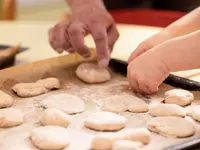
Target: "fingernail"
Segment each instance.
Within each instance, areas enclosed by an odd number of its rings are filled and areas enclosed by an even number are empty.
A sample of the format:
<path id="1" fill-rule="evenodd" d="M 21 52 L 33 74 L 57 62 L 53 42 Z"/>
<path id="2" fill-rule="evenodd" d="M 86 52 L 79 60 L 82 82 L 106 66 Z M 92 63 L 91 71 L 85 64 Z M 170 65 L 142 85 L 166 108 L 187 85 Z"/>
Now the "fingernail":
<path id="1" fill-rule="evenodd" d="M 100 67 L 104 68 L 108 66 L 109 62 L 109 60 L 105 59 L 101 59 L 99 62 L 99 67 Z"/>

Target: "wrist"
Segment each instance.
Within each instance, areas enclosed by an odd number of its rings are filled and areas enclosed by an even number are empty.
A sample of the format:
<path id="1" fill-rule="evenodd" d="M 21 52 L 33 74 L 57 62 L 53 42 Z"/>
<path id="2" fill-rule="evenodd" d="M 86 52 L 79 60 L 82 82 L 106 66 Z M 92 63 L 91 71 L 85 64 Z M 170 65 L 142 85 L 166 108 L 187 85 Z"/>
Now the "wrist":
<path id="1" fill-rule="evenodd" d="M 102 0 L 67 0 L 67 1 L 70 6 L 72 10 L 75 9 L 76 9 L 85 5 L 93 5 L 98 6 L 96 5 L 101 6 L 105 7 L 104 6 Z"/>

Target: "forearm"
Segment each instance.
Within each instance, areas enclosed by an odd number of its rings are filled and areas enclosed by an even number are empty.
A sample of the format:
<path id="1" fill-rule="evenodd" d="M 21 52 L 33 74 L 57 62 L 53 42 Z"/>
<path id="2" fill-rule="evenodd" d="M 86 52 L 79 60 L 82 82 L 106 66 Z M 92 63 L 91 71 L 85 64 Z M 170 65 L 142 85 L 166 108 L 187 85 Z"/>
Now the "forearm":
<path id="1" fill-rule="evenodd" d="M 72 9 L 78 7 L 82 5 L 92 4 L 97 5 L 102 5 L 103 7 L 103 0 L 65 0 L 69 5 Z"/>
<path id="2" fill-rule="evenodd" d="M 195 69 L 200 68 L 200 60 L 199 62 L 200 54 L 200 41 L 199 43 L 200 35 L 200 30 L 194 32 L 184 36 L 176 38 L 168 42 L 164 43 L 165 44 L 166 44 L 162 54 L 161 55 L 165 61 L 166 63 L 166 64 L 171 72 L 186 70 L 191 69 Z M 162 47 L 160 47 L 161 52 L 162 51 Z"/>
<path id="3" fill-rule="evenodd" d="M 188 34 L 189 33 L 193 32 L 200 29 L 200 7 L 197 8 L 190 13 L 186 15 L 170 25 L 166 28 L 163 30 L 170 34 L 171 38 L 172 38 Z"/>

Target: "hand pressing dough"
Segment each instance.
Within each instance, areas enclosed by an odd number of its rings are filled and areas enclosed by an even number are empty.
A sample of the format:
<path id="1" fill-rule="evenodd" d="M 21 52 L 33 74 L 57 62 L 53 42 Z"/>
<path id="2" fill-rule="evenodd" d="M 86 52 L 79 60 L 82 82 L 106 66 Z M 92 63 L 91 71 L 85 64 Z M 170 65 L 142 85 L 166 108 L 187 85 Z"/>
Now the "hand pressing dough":
<path id="1" fill-rule="evenodd" d="M 152 118 L 148 123 L 148 129 L 154 132 L 158 133 L 163 136 L 168 137 L 182 138 L 187 137 L 194 135 L 196 130 L 193 123 L 185 119 L 178 117 L 174 117 L 174 116 L 172 117 L 160 117 Z"/>
<path id="2" fill-rule="evenodd" d="M 58 109 L 54 108 L 51 108 L 44 110 L 44 112 L 41 117 L 40 120 L 40 122 L 44 125 L 50 125 L 55 126 L 68 127 L 69 123 L 70 125 L 71 116 L 70 116 L 67 114 L 63 112 Z"/>
<path id="3" fill-rule="evenodd" d="M 120 141 L 116 141 L 114 144 L 113 143 L 112 150 L 142 150 L 143 146 L 144 146 L 143 143 L 135 141 L 122 140 L 118 140 Z"/>
<path id="4" fill-rule="evenodd" d="M 151 116 L 155 117 L 170 116 L 184 117 L 186 116 L 186 112 L 185 112 L 184 108 L 181 107 L 175 104 L 157 104 L 153 105 L 151 108 L 150 106 L 149 112 Z"/>
<path id="5" fill-rule="evenodd" d="M 85 126 L 88 128 L 99 131 L 117 131 L 125 127 L 127 120 L 124 116 L 116 114 L 115 113 L 102 111 L 103 112 L 96 112 L 90 115 L 85 121 Z"/>
<path id="6" fill-rule="evenodd" d="M 4 108 L 12 106 L 14 102 L 13 98 L 9 95 L 5 93 L 2 91 L 0 91 L 0 108 Z"/>
<path id="7" fill-rule="evenodd" d="M 194 96 L 193 93 L 190 92 L 185 90 L 179 89 L 172 89 L 174 90 L 170 90 L 166 92 L 165 93 L 165 103 L 174 104 L 180 105 L 181 106 L 185 106 L 189 104 L 192 104 L 190 103 L 194 100 Z"/>
<path id="8" fill-rule="evenodd" d="M 40 127 L 36 128 L 31 131 L 30 137 L 33 143 L 36 147 L 40 149 L 51 150 L 59 150 L 64 148 L 69 145 L 69 139 L 67 129 L 63 128 L 64 127 L 52 126 L 43 126 L 45 127 Z"/>
<path id="9" fill-rule="evenodd" d="M 119 94 L 121 95 L 117 95 L 111 96 L 109 97 L 104 100 L 103 109 L 104 111 L 115 112 L 113 113 L 118 113 L 126 111 L 135 112 L 133 113 L 138 113 L 147 112 L 148 110 L 148 106 L 144 101 L 140 99 L 135 96 L 127 94 Z"/>
<path id="10" fill-rule="evenodd" d="M 49 78 L 43 79 L 41 80 L 37 80 L 39 81 L 35 82 L 42 85 L 49 90 L 55 89 L 59 89 L 60 87 L 60 83 L 58 79 L 53 77 Z"/>
<path id="11" fill-rule="evenodd" d="M 0 109 L 0 126 L 1 128 L 5 128 L 17 126 L 22 124 L 24 119 L 23 120 L 23 115 L 21 111 L 17 109 L 13 108 L 6 108 L 4 109 Z"/>
<path id="12" fill-rule="evenodd" d="M 14 85 L 12 88 L 13 91 L 17 93 L 18 96 L 23 97 L 31 97 L 40 95 L 48 92 L 49 90 L 44 87 L 43 85 L 35 83 L 21 83 Z"/>
<path id="13" fill-rule="evenodd" d="M 92 140 L 91 145 L 91 149 L 96 150 L 110 150 L 115 142 L 121 140 L 136 141 L 140 142 L 144 144 L 148 144 L 150 140 L 150 136 L 151 134 L 147 129 L 143 128 L 140 128 L 136 129 L 126 129 L 122 131 L 114 133 L 105 133 L 97 134 Z"/>
<path id="14" fill-rule="evenodd" d="M 83 99 L 82 101 L 79 97 L 69 94 L 53 94 L 55 95 L 48 96 L 48 97 L 41 101 L 41 105 L 46 108 L 56 108 L 68 114 L 73 114 L 80 113 L 84 111 L 84 104 Z"/>
<path id="15" fill-rule="evenodd" d="M 100 68 L 97 63 L 88 62 L 80 64 L 77 68 L 76 71 L 76 73 L 77 77 L 84 81 L 88 83 L 102 83 L 110 80 L 111 78 L 111 76 L 109 72 L 104 68 Z"/>

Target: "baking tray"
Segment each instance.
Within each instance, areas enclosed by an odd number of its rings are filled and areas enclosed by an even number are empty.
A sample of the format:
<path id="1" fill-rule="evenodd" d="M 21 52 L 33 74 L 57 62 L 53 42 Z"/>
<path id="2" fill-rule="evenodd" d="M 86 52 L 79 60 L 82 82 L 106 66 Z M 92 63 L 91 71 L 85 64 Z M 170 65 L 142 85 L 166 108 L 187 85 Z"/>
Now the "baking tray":
<path id="1" fill-rule="evenodd" d="M 13 55 L 9 57 L 8 57 L 4 62 L 0 64 L 0 69 L 3 69 L 9 67 L 13 65 L 15 61 L 16 55 L 13 56 Z M 0 47 L 0 51 L 6 50 L 7 49 L 14 46 L 10 45 L 2 45 L 1 43 Z M 25 51 L 29 49 L 28 47 L 20 47 L 20 48 L 17 54 L 18 54 Z"/>
<path id="2" fill-rule="evenodd" d="M 29 139 L 29 134 L 31 130 L 40 125 L 38 118 L 44 110 L 40 106 L 40 101 L 50 95 L 60 93 L 68 93 L 76 95 L 83 99 L 87 108 L 84 113 L 78 114 L 72 116 L 72 122 L 68 129 L 71 140 L 71 144 L 63 150 L 89 150 L 90 143 L 93 136 L 100 132 L 89 130 L 84 127 L 84 119 L 93 112 L 100 111 L 103 99 L 111 95 L 122 93 L 132 93 L 126 78 L 118 73 L 113 72 L 109 69 L 112 75 L 112 78 L 110 82 L 99 84 L 87 84 L 81 81 L 76 77 L 75 72 L 77 65 L 86 60 L 76 54 L 72 54 L 32 63 L 9 68 L 0 71 L 0 89 L 14 97 L 15 101 L 13 107 L 21 109 L 25 116 L 25 121 L 21 126 L 5 129 L 0 129 L 0 150 L 10 150 L 12 149 L 8 146 L 21 147 L 17 149 L 29 148 L 31 150 L 38 150 L 32 144 Z M 54 91 L 38 96 L 30 98 L 19 98 L 11 91 L 11 87 L 18 82 L 32 82 L 42 78 L 51 77 L 53 76 L 58 78 L 61 82 L 61 90 Z M 200 136 L 200 124 L 195 123 L 197 130 L 195 137 L 178 139 L 174 138 L 166 138 L 157 134 L 152 133 L 150 143 L 145 148 L 145 150 L 161 150 L 166 147 L 183 142 L 189 139 Z M 127 128 L 133 128 L 146 127 L 147 122 L 152 117 L 147 113 L 134 113 L 124 112 L 123 114 L 128 120 Z M 160 91 L 156 94 L 147 97 L 137 95 L 148 103 L 153 103 L 163 101 L 163 96 L 165 91 L 173 88 L 164 84 L 160 86 Z M 92 57 L 86 61 L 91 61 L 95 60 L 95 54 L 93 50 Z M 195 98 L 200 99 L 200 92 L 194 92 Z M 193 102 L 198 104 L 198 101 Z"/>

